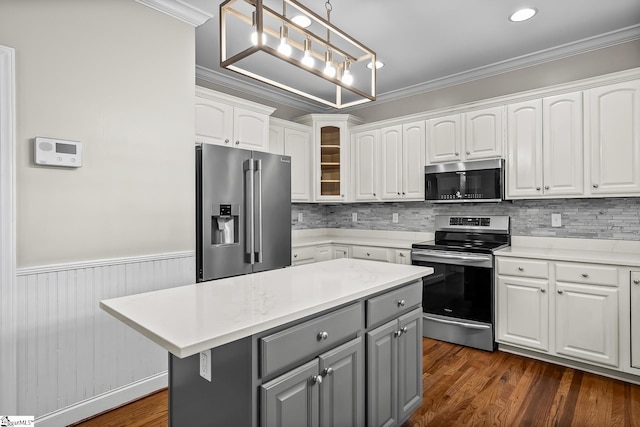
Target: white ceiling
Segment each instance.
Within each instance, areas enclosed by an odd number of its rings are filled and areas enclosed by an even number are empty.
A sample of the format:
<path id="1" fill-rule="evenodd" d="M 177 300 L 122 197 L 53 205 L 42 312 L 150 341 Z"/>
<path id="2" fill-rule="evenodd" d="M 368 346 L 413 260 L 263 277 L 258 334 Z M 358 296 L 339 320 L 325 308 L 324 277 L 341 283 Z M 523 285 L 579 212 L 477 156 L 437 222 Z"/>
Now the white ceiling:
<path id="1" fill-rule="evenodd" d="M 594 49 L 640 38 L 640 0 L 441 0 L 437 1 L 415 0 L 331 0 L 332 7 L 331 22 L 374 51 L 385 66 L 378 71 L 377 82 L 378 99 L 393 99 L 538 63 Z M 220 2 L 213 0 L 182 0 L 214 16 L 196 29 L 196 61 L 198 77 L 263 97 L 270 94 L 280 102 L 311 111 L 324 109 L 321 105 L 220 68 L 218 22 Z M 538 14 L 531 20 L 519 23 L 510 22 L 508 18 L 513 11 L 525 6 L 538 9 Z M 325 16 L 325 0 L 299 0 L 320 15 Z M 282 8 L 280 0 L 263 0 L 279 12 Z"/>

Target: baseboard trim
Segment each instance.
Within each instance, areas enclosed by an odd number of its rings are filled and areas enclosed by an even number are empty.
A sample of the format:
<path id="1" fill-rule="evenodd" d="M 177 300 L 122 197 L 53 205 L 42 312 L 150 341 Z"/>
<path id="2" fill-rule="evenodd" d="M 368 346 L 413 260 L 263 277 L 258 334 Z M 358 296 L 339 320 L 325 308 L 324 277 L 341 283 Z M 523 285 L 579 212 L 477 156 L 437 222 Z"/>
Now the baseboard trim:
<path id="1" fill-rule="evenodd" d="M 35 419 L 37 427 L 51 427 L 68 426 L 109 410 L 120 406 L 165 388 L 168 386 L 168 375 L 166 371 L 161 373 L 110 391 L 97 396 Z"/>

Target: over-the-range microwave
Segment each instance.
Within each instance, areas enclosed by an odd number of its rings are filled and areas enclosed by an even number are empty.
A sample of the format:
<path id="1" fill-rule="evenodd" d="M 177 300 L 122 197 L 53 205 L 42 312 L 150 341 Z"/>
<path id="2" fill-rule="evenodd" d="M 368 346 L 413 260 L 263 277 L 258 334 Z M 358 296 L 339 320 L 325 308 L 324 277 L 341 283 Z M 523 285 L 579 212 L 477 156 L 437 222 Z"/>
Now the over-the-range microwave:
<path id="1" fill-rule="evenodd" d="M 499 159 L 484 160 L 430 165 L 425 167 L 425 201 L 437 203 L 484 202 L 501 202 L 504 198 L 504 159 Z"/>

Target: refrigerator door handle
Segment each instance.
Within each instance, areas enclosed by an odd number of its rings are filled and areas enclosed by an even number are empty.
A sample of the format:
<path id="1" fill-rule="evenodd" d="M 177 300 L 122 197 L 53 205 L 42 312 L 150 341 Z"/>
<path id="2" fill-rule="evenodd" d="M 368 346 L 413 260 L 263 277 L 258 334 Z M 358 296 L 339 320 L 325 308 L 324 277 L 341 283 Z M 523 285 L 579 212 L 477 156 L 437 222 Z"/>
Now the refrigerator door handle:
<path id="1" fill-rule="evenodd" d="M 255 243 L 255 238 L 254 217 L 255 213 L 254 206 L 254 171 L 255 167 L 253 159 L 249 159 L 244 162 L 243 167 L 245 175 L 245 201 L 246 205 L 245 214 L 245 254 L 248 258 L 248 263 L 252 265 L 256 262 L 254 261 Z"/>
<path id="2" fill-rule="evenodd" d="M 255 193 L 257 197 L 257 206 L 256 210 L 257 216 L 255 224 L 256 232 L 256 243 L 255 241 L 256 259 L 256 263 L 262 263 L 263 259 L 263 236 L 262 193 L 262 160 L 258 158 L 255 162 L 255 166 L 257 178 L 256 185 L 257 188 Z"/>

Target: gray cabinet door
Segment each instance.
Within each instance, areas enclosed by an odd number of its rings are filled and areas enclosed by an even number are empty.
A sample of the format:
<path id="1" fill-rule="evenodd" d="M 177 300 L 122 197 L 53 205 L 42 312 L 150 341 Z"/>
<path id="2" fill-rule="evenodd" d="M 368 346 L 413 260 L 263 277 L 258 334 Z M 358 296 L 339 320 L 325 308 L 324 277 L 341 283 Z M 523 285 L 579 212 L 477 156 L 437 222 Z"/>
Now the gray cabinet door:
<path id="1" fill-rule="evenodd" d="M 410 416 L 412 412 L 420 406 L 422 401 L 422 309 L 418 309 L 399 317 L 399 326 L 403 333 L 398 340 L 398 392 L 399 412 L 398 416 L 401 423 Z"/>
<path id="2" fill-rule="evenodd" d="M 323 381 L 320 388 L 321 392 L 320 403 L 320 425 L 324 427 L 361 427 L 364 423 L 364 378 L 363 339 L 359 337 L 320 356 L 320 371 L 323 376 Z"/>
<path id="3" fill-rule="evenodd" d="M 317 358 L 310 362 L 283 375 L 261 386 L 261 427 L 319 427 L 319 384 L 311 379 L 319 374 L 319 362 Z"/>
<path id="4" fill-rule="evenodd" d="M 398 389 L 398 368 L 397 353 L 398 339 L 397 335 L 398 329 L 398 320 L 393 320 L 381 326 L 366 334 L 367 344 L 367 425 L 371 427 L 388 426 L 396 425 L 398 418 Z"/>

